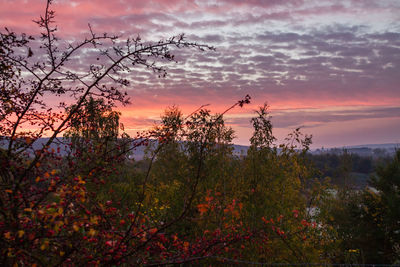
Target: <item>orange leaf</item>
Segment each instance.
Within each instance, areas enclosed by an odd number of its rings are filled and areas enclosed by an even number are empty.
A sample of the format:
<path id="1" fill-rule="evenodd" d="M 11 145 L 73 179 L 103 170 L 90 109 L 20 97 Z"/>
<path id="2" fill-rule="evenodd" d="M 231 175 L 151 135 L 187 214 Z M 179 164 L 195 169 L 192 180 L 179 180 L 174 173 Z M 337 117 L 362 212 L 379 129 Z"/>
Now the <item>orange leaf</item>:
<path id="1" fill-rule="evenodd" d="M 97 232 L 95 232 L 97 231 L 91 228 L 88 234 L 89 236 L 93 236 L 96 235 Z"/>
<path id="2" fill-rule="evenodd" d="M 209 205 L 207 204 L 198 204 L 197 207 L 200 213 L 200 215 L 202 215 L 207 212 Z"/>
<path id="3" fill-rule="evenodd" d="M 79 231 L 79 227 L 75 224 L 73 226 L 73 230 L 75 231 Z"/>
<path id="4" fill-rule="evenodd" d="M 18 233 L 18 237 L 21 238 L 24 234 L 25 233 L 24 230 L 19 230 Z"/>
<path id="5" fill-rule="evenodd" d="M 4 237 L 7 239 L 11 239 L 11 233 L 10 232 L 6 232 L 5 234 L 4 232 Z"/>
<path id="6" fill-rule="evenodd" d="M 157 228 L 153 228 L 149 230 L 149 233 L 153 235 L 154 234 L 157 232 Z"/>
<path id="7" fill-rule="evenodd" d="M 184 250 L 187 251 L 188 251 L 189 245 L 189 243 L 185 241 L 183 244 Z"/>

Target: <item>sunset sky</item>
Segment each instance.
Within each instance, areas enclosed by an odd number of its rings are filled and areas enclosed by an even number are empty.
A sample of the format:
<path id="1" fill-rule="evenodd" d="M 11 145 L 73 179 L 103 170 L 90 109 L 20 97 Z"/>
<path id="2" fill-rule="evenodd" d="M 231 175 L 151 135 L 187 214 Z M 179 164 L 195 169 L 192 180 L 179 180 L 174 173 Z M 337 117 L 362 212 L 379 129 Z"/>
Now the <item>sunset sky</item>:
<path id="1" fill-rule="evenodd" d="M 179 63 L 168 65 L 168 77 L 162 78 L 140 68 L 129 77 L 132 82 L 127 90 L 132 100 L 132 105 L 120 108 L 126 131 L 133 132 L 153 125 L 168 106 L 177 105 L 187 114 L 204 104 L 210 104 L 209 108 L 214 112 L 221 112 L 248 94 L 252 97 L 252 104 L 231 111 L 225 118 L 236 131 L 237 138 L 234 143 L 247 145 L 252 131 L 249 121 L 255 109 L 265 102 L 269 103 L 275 133 L 280 140 L 293 129 L 303 125 L 303 132 L 313 135 L 313 148 L 378 143 L 400 143 L 400 0 L 349 0 L 345 1 L 309 0 L 142 0 L 59 0 L 53 3 L 60 37 L 69 40 L 81 38 L 88 33 L 88 22 L 97 33 L 109 32 L 127 37 L 140 35 L 145 40 L 156 40 L 185 32 L 187 40 L 214 45 L 217 51 L 202 52 L 191 50 L 175 50 Z M 45 0 L 0 0 L 0 27 L 6 26 L 17 32 L 38 33 L 37 26 L 31 21 L 44 12 Z"/>

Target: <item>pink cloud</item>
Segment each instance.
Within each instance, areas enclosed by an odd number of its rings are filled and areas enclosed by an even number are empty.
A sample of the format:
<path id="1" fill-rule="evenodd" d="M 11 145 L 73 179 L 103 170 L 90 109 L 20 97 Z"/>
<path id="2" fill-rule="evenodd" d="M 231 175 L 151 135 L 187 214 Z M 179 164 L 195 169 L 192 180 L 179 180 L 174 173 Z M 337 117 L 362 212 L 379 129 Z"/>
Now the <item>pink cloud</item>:
<path id="1" fill-rule="evenodd" d="M 175 33 L 186 32 L 191 40 L 215 45 L 218 51 L 205 53 L 189 50 L 175 50 L 179 64 L 169 66 L 169 76 L 165 79 L 157 79 L 154 74 L 138 68 L 128 77 L 132 82 L 128 90 L 133 102 L 132 106 L 121 108 L 123 118 L 132 127 L 145 127 L 162 113 L 164 108 L 171 105 L 179 105 L 187 114 L 203 104 L 211 104 L 210 108 L 216 112 L 221 112 L 248 93 L 253 97 L 253 104 L 245 108 L 232 111 L 232 115 L 248 113 L 266 101 L 270 103 L 272 110 L 345 106 L 394 106 L 400 103 L 398 70 L 400 66 L 400 26 L 399 22 L 400 6 L 393 1 L 338 1 L 332 6 L 331 1 L 225 0 L 216 2 L 187 0 L 116 1 L 59 0 L 53 3 L 60 37 L 69 39 L 78 38 L 88 34 L 87 23 L 91 23 L 95 32 L 122 34 L 126 37 L 138 34 L 150 39 Z M 44 12 L 45 1 L 0 0 L 0 24 L 16 30 L 37 35 L 38 29 L 31 21 Z M 87 66 L 78 64 L 90 62 L 96 57 L 91 53 L 82 53 L 71 68 L 80 69 Z M 343 17 L 347 18 L 347 22 L 342 22 Z M 327 17 L 334 18 L 330 22 Z M 366 13 L 370 16 L 360 16 Z"/>

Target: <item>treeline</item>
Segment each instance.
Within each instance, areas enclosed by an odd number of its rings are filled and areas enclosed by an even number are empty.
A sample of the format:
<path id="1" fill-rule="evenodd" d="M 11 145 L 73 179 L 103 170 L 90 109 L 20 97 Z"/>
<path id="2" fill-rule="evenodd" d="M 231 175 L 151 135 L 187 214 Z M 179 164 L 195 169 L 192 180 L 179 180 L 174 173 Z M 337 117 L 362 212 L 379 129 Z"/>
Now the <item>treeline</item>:
<path id="1" fill-rule="evenodd" d="M 308 156 L 313 163 L 316 169 L 319 171 L 318 176 L 321 180 L 329 178 L 331 183 L 341 187 L 346 186 L 351 187 L 354 189 L 362 189 L 367 186 L 371 176 L 375 173 L 376 168 L 386 162 L 390 161 L 392 156 L 382 153 L 381 156 L 367 156 L 356 154 L 344 149 L 339 151 L 320 153 L 309 153 Z"/>
<path id="2" fill-rule="evenodd" d="M 211 247 L 217 248 L 197 263 L 216 263 L 206 257 L 211 255 L 254 262 L 273 263 L 387 263 L 396 263 L 399 258 L 398 248 L 399 236 L 398 228 L 399 180 L 400 152 L 392 159 L 374 159 L 346 153 L 339 155 L 332 154 L 314 155 L 309 154 L 310 137 L 303 136 L 298 128 L 281 145 L 276 145 L 266 106 L 263 106 L 251 121 L 254 127 L 251 145 L 245 156 L 234 155 L 232 143 L 234 132 L 225 126 L 222 115 L 213 115 L 206 109 L 187 118 L 175 107 L 166 110 L 160 125 L 151 131 L 153 138 L 143 143 L 147 148 L 145 159 L 138 161 L 127 160 L 119 162 L 115 172 L 108 173 L 103 179 L 108 181 L 99 187 L 89 182 L 88 186 L 93 186 L 97 201 L 119 203 L 116 207 L 129 210 L 133 207 L 142 211 L 149 220 L 160 228 L 165 224 L 174 223 L 162 230 L 163 237 L 177 234 L 187 242 L 187 251 L 196 250 L 195 244 L 201 240 Z M 77 154 L 91 149 L 80 147 L 72 157 L 78 162 L 89 162 L 98 156 L 93 152 L 77 158 Z M 356 186 L 352 174 L 358 171 L 368 175 L 367 187 Z M 333 176 L 322 172 L 318 164 L 325 161 L 324 165 L 335 171 Z M 86 139 L 81 139 L 82 134 L 76 135 L 74 141 L 95 140 L 85 133 Z M 211 244 L 203 239 L 210 233 L 214 234 Z M 105 118 L 100 114 L 90 124 L 95 124 Z M 96 135 L 103 134 L 97 127 Z"/>

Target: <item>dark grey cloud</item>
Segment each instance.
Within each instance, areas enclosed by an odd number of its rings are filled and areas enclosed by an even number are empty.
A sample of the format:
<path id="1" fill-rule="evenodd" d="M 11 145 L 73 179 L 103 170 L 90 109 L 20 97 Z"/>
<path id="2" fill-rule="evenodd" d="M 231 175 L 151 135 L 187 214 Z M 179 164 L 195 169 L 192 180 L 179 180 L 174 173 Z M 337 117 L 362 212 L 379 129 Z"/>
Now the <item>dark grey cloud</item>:
<path id="1" fill-rule="evenodd" d="M 355 109 L 348 108 L 343 110 L 301 110 L 303 109 L 295 110 L 276 110 L 271 111 L 271 120 L 274 127 L 279 128 L 315 127 L 315 126 L 333 122 L 341 122 L 365 119 L 395 118 L 400 118 L 400 107 L 386 107 L 364 108 L 360 107 Z M 248 127 L 250 122 L 250 118 L 230 118 L 226 121 L 234 125 L 238 125 L 244 127 Z"/>

